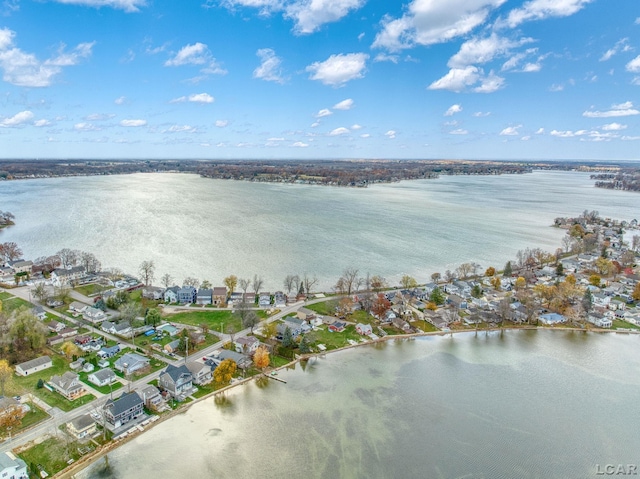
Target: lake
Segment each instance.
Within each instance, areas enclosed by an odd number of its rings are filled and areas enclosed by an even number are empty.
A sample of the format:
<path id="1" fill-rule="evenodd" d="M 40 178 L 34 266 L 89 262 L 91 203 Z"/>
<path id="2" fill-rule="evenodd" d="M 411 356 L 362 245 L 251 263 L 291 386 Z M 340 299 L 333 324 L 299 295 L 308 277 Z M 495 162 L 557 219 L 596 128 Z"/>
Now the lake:
<path id="1" fill-rule="evenodd" d="M 260 388 L 254 382 L 235 388 L 217 399 L 207 398 L 176 417 L 162 423 L 109 454 L 110 471 L 104 471 L 102 460 L 79 474 L 78 478 L 230 477 L 247 478 L 311 477 L 316 478 L 476 478 L 499 479 L 532 478 L 588 479 L 597 477 L 596 472 L 607 464 L 638 464 L 640 416 L 635 409 L 640 393 L 640 336 L 540 330 L 467 333 L 394 341 L 333 353 L 278 374 L 287 384 L 272 381 Z"/>
<path id="2" fill-rule="evenodd" d="M 639 215 L 640 194 L 595 188 L 587 173 L 540 171 L 531 174 L 491 176 L 445 176 L 438 179 L 375 185 L 365 189 L 215 180 L 184 174 L 144 174 L 23 180 L 0 183 L 0 209 L 14 213 L 17 224 L 0 232 L 0 242 L 16 241 L 28 259 L 51 254 L 65 247 L 93 252 L 105 267 L 116 267 L 135 275 L 142 260 L 154 260 L 156 267 L 156 284 L 164 273 L 169 273 L 179 285 L 188 276 L 220 285 L 224 277 L 234 274 L 241 278 L 264 277 L 264 290 L 281 290 L 285 275 L 306 273 L 319 278 L 318 289 L 328 290 L 346 267 L 384 276 L 394 285 L 404 273 L 414 276 L 420 282 L 427 282 L 432 272 L 456 268 L 460 263 L 474 261 L 484 267 L 493 266 L 499 269 L 521 249 L 539 247 L 553 253 L 565 231 L 550 227 L 556 216 L 577 216 L 585 210 L 598 210 L 604 216 L 629 220 Z"/>

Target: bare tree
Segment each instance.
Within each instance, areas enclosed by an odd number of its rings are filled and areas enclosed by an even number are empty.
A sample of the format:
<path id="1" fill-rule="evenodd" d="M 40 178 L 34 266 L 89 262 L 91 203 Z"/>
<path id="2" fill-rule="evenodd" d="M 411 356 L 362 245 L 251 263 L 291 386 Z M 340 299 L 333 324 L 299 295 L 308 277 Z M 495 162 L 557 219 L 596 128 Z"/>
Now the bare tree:
<path id="1" fill-rule="evenodd" d="M 348 268 L 344 270 L 343 275 L 345 290 L 346 294 L 351 295 L 355 288 L 357 284 L 358 276 L 359 271 L 354 268 Z"/>
<path id="2" fill-rule="evenodd" d="M 192 277 L 188 277 L 184 279 L 183 284 L 183 285 L 187 286 L 191 286 L 197 289 L 199 287 L 200 283 L 200 281 L 196 278 Z"/>
<path id="3" fill-rule="evenodd" d="M 450 283 L 455 277 L 454 273 L 447 269 L 445 272 L 444 277 L 445 282 Z"/>
<path id="4" fill-rule="evenodd" d="M 86 272 L 90 272 L 94 273 L 100 271 L 101 267 L 101 263 L 95 256 L 93 253 L 85 252 L 80 252 L 80 263 L 84 268 Z"/>
<path id="5" fill-rule="evenodd" d="M 250 279 L 246 279 L 242 278 L 244 279 L 239 279 L 238 283 L 240 288 L 243 292 L 243 298 L 246 294 L 246 292 L 248 288 L 249 288 L 251 284 L 251 280 Z"/>
<path id="6" fill-rule="evenodd" d="M 76 265 L 78 261 L 79 257 L 79 253 L 77 250 L 73 250 L 68 248 L 64 248 L 56 253 L 56 254 L 60 259 L 64 268 L 68 268 Z"/>
<path id="7" fill-rule="evenodd" d="M 169 286 L 173 283 L 173 279 L 171 275 L 169 273 L 165 273 L 161 278 L 161 283 L 165 288 L 169 288 Z"/>
<path id="8" fill-rule="evenodd" d="M 255 274 L 252 281 L 252 287 L 256 295 L 259 293 L 263 286 L 263 279 L 256 274 Z"/>
<path id="9" fill-rule="evenodd" d="M 432 281 L 437 284 L 440 280 L 441 278 L 441 274 L 438 272 L 434 272 L 431 276 Z"/>
<path id="10" fill-rule="evenodd" d="M 23 252 L 22 251 L 15 242 L 7 242 L 0 244 L 0 257 L 4 258 L 5 261 L 14 261 L 22 257 Z"/>
<path id="11" fill-rule="evenodd" d="M 312 290 L 312 288 L 316 285 L 318 281 L 317 277 L 314 276 L 312 277 L 306 273 L 305 272 L 302 282 L 306 294 L 309 295 Z"/>
<path id="12" fill-rule="evenodd" d="M 640 235 L 635 235 L 632 237 L 632 241 L 631 246 L 633 250 L 637 252 L 640 247 Z"/>
<path id="13" fill-rule="evenodd" d="M 288 294 L 290 294 L 294 287 L 295 283 L 295 275 L 287 275 L 284 280 L 283 285 Z"/>
<path id="14" fill-rule="evenodd" d="M 154 278 L 155 270 L 155 265 L 153 260 L 145 260 L 140 264 L 139 269 L 139 273 L 141 277 L 142 281 L 145 285 L 149 285 L 153 282 Z"/>
<path id="15" fill-rule="evenodd" d="M 467 279 L 470 275 L 473 269 L 472 263 L 462 263 L 456 270 L 457 276 L 463 279 Z"/>

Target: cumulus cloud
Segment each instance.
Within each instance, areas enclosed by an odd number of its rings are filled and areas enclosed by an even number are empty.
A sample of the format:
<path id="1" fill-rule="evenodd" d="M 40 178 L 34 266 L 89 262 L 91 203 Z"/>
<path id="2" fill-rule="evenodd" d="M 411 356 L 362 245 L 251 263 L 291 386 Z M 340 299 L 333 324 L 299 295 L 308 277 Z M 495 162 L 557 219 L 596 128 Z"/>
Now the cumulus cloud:
<path id="1" fill-rule="evenodd" d="M 223 128 L 227 126 L 228 126 L 228 120 L 216 120 L 215 122 L 215 126 L 219 128 Z"/>
<path id="2" fill-rule="evenodd" d="M 294 32 L 301 34 L 308 34 L 316 31 L 325 24 L 335 22 L 346 16 L 351 12 L 360 8 L 364 5 L 365 0 L 302 0 L 291 3 L 285 10 L 285 17 L 292 19 L 295 23 Z"/>
<path id="3" fill-rule="evenodd" d="M 626 70 L 630 72 L 640 72 L 640 55 L 639 55 L 625 65 Z"/>
<path id="4" fill-rule="evenodd" d="M 545 130 L 545 129 L 541 127 L 534 133 L 537 135 L 539 135 L 544 134 Z"/>
<path id="5" fill-rule="evenodd" d="M 468 133 L 468 131 L 464 129 L 456 129 L 449 132 L 449 133 L 453 135 L 467 135 Z"/>
<path id="6" fill-rule="evenodd" d="M 331 110 L 327 109 L 322 109 L 314 116 L 317 118 L 321 118 L 329 116 L 333 114 L 333 113 Z"/>
<path id="7" fill-rule="evenodd" d="M 303 148 L 305 148 L 309 146 L 309 145 L 310 144 L 299 141 L 298 142 L 294 142 L 292 145 L 292 147 Z"/>
<path id="8" fill-rule="evenodd" d="M 329 132 L 329 136 L 338 136 L 350 133 L 350 131 L 348 128 L 342 127 L 338 127 Z"/>
<path id="9" fill-rule="evenodd" d="M 53 82 L 54 78 L 62 72 L 63 68 L 76 65 L 91 55 L 94 42 L 78 44 L 72 51 L 66 52 L 63 47 L 58 50 L 57 55 L 43 61 L 39 60 L 35 55 L 21 50 L 14 45 L 15 32 L 5 28 L 0 30 L 0 67 L 3 71 L 3 80 L 14 85 L 29 87 L 47 87 Z"/>
<path id="10" fill-rule="evenodd" d="M 141 127 L 147 125 L 147 121 L 146 120 L 138 119 L 125 119 L 120 121 L 120 125 L 124 127 Z"/>
<path id="11" fill-rule="evenodd" d="M 447 110 L 444 114 L 444 116 L 452 116 L 457 113 L 461 112 L 463 109 L 460 104 L 455 104 L 450 107 Z"/>
<path id="12" fill-rule="evenodd" d="M 362 126 L 358 124 L 355 124 L 351 126 L 351 130 L 357 131 L 358 130 L 362 129 Z"/>
<path id="13" fill-rule="evenodd" d="M 267 81 L 272 81 L 278 83 L 283 83 L 286 81 L 283 76 L 281 67 L 282 61 L 275 53 L 274 49 L 267 48 L 257 50 L 256 55 L 260 58 L 261 63 L 253 72 L 253 78 L 261 79 Z"/>
<path id="14" fill-rule="evenodd" d="M 373 44 L 373 48 L 383 48 L 393 51 L 412 47 L 417 44 L 422 45 L 428 45 L 444 42 L 469 33 L 478 26 L 484 23 L 491 11 L 503 4 L 507 0 L 449 0 L 445 1 L 423 0 L 414 0 L 407 6 L 407 11 L 401 18 L 393 18 L 387 15 L 381 22 L 382 29 L 377 35 Z"/>
<path id="15" fill-rule="evenodd" d="M 373 61 L 376 62 L 385 62 L 387 61 L 396 64 L 398 63 L 399 59 L 398 55 L 389 54 L 385 53 L 380 53 L 375 56 Z"/>
<path id="16" fill-rule="evenodd" d="M 50 126 L 51 124 L 52 123 L 48 120 L 44 119 L 41 119 L 34 121 L 33 125 L 37 127 L 41 127 Z"/>
<path id="17" fill-rule="evenodd" d="M 214 102 L 216 99 L 207 93 L 200 93 L 198 94 L 192 94 L 188 96 L 184 96 L 176 98 L 171 100 L 170 103 L 180 103 L 187 102 L 208 104 Z"/>
<path id="18" fill-rule="evenodd" d="M 619 117 L 632 116 L 640 114 L 640 111 L 639 111 L 633 107 L 633 103 L 629 101 L 619 104 L 612 105 L 611 109 L 606 111 L 596 111 L 590 110 L 583 112 L 583 117 L 594 118 L 602 118 Z"/>
<path id="19" fill-rule="evenodd" d="M 490 61 L 499 56 L 507 55 L 512 49 L 534 41 L 530 38 L 523 38 L 517 41 L 502 37 L 492 33 L 488 38 L 474 38 L 467 41 L 462 44 L 459 51 L 449 59 L 448 64 L 449 68 L 462 68 L 468 65 L 485 63 Z"/>
<path id="20" fill-rule="evenodd" d="M 365 139 L 370 137 L 370 134 L 369 133 L 365 133 L 360 135 L 361 138 L 365 138 Z"/>
<path id="21" fill-rule="evenodd" d="M 518 129 L 522 127 L 522 125 L 516 125 L 518 126 L 513 126 L 507 127 L 502 130 L 499 135 L 504 136 L 514 136 L 519 135 Z"/>
<path id="22" fill-rule="evenodd" d="M 127 12 L 138 12 L 140 7 L 146 6 L 146 0 L 55 0 L 57 3 L 68 4 L 81 5 L 99 8 L 100 7 L 109 7 L 123 10 Z"/>
<path id="23" fill-rule="evenodd" d="M 205 76 L 210 74 L 223 75 L 227 73 L 220 65 L 211 53 L 207 45 L 197 41 L 195 44 L 189 44 L 180 49 L 173 57 L 165 61 L 164 66 L 173 67 L 192 65 L 201 66 L 201 71 Z"/>
<path id="24" fill-rule="evenodd" d="M 349 54 L 339 54 L 331 55 L 328 59 L 323 62 L 315 62 L 308 66 L 304 69 L 311 74 L 309 79 L 321 81 L 323 84 L 337 87 L 343 86 L 349 81 L 355 79 L 362 78 L 366 69 L 366 61 L 370 56 L 363 53 L 351 53 Z"/>
<path id="25" fill-rule="evenodd" d="M 578 137 L 583 136 L 588 134 L 590 132 L 587 130 L 579 130 L 575 131 L 567 130 L 561 131 L 553 129 L 549 134 L 556 137 L 565 138 Z"/>
<path id="26" fill-rule="evenodd" d="M 593 0 L 531 0 L 523 4 L 522 8 L 516 8 L 509 13 L 505 22 L 508 27 L 513 28 L 527 21 L 542 20 L 551 17 L 563 17 L 572 15 L 576 13 Z"/>
<path id="27" fill-rule="evenodd" d="M 389 139 L 395 139 L 396 137 L 397 132 L 394 130 L 388 130 L 384 135 Z"/>
<path id="28" fill-rule="evenodd" d="M 614 46 L 606 51 L 601 57 L 599 61 L 604 62 L 602 61 L 607 61 L 615 55 L 620 52 L 626 52 L 631 50 L 631 48 L 628 44 L 628 38 L 623 38 L 617 42 Z"/>
<path id="29" fill-rule="evenodd" d="M 11 117 L 5 118 L 0 121 L 0 127 L 16 127 L 24 124 L 28 122 L 33 118 L 34 114 L 30 111 L 23 111 L 18 113 Z"/>
<path id="30" fill-rule="evenodd" d="M 114 99 L 114 103 L 118 105 L 122 105 L 126 103 L 127 102 L 127 98 L 124 96 L 120 96 L 122 97 L 118 97 L 115 101 Z"/>
<path id="31" fill-rule="evenodd" d="M 349 98 L 342 101 L 334 105 L 333 108 L 337 110 L 349 110 L 353 107 L 354 103 L 354 101 L 353 100 Z"/>
<path id="32" fill-rule="evenodd" d="M 609 131 L 618 131 L 623 130 L 627 128 L 627 125 L 622 124 L 614 122 L 615 123 L 606 124 L 602 126 L 602 130 Z"/>
<path id="33" fill-rule="evenodd" d="M 468 66 L 464 68 L 452 68 L 446 75 L 430 84 L 427 89 L 434 90 L 448 90 L 456 92 L 461 92 L 477 84 L 472 90 L 479 93 L 492 93 L 502 88 L 504 84 L 504 78 L 498 76 L 492 71 L 485 77 L 483 70 L 473 66 Z"/>

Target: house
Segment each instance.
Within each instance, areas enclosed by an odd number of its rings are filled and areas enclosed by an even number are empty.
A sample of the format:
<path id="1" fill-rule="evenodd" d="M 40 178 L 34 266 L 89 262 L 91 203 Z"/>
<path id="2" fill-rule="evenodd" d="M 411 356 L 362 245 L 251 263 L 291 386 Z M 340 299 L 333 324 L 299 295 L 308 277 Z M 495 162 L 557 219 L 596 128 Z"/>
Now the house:
<path id="1" fill-rule="evenodd" d="M 107 316 L 102 310 L 89 306 L 83 311 L 83 319 L 93 323 L 97 323 L 106 320 Z"/>
<path id="2" fill-rule="evenodd" d="M 164 408 L 165 404 L 160 391 L 158 388 L 152 385 L 146 385 L 135 391 L 139 396 L 143 402 L 144 406 L 152 410 L 158 411 Z"/>
<path id="3" fill-rule="evenodd" d="M 106 368 L 90 373 L 87 378 L 90 382 L 98 386 L 105 386 L 113 383 L 117 381 L 117 377 L 113 371 L 108 368 Z"/>
<path id="4" fill-rule="evenodd" d="M 251 336 L 237 338 L 234 343 L 235 350 L 239 353 L 243 353 L 248 355 L 252 355 L 257 349 L 260 343 L 260 342 L 255 336 Z"/>
<path id="5" fill-rule="evenodd" d="M 67 423 L 67 429 L 72 435 L 78 439 L 82 439 L 91 436 L 97 432 L 96 424 L 93 418 L 89 414 L 85 414 L 77 417 Z"/>
<path id="6" fill-rule="evenodd" d="M 373 333 L 372 326 L 369 324 L 358 323 L 357 325 L 356 323 L 356 332 L 362 335 L 368 336 L 369 335 Z"/>
<path id="7" fill-rule="evenodd" d="M 170 353 L 174 353 L 179 350 L 180 340 L 178 339 L 174 340 L 169 343 L 165 344 L 163 348 L 165 352 Z"/>
<path id="8" fill-rule="evenodd" d="M 282 308 L 286 307 L 287 300 L 286 297 L 283 292 L 279 291 L 278 291 L 274 293 L 274 307 L 278 308 Z"/>
<path id="9" fill-rule="evenodd" d="M 132 374 L 134 372 L 143 370 L 149 367 L 151 361 L 147 358 L 135 353 L 126 353 L 117 360 L 114 365 L 115 369 L 121 372 L 126 375 Z"/>
<path id="10" fill-rule="evenodd" d="M 212 362 L 217 366 L 225 359 L 230 359 L 234 361 L 240 369 L 246 369 L 252 366 L 252 360 L 247 356 L 243 354 L 235 352 L 230 350 L 222 349 L 214 352 L 211 358 Z"/>
<path id="11" fill-rule="evenodd" d="M 243 293 L 238 291 L 234 292 L 232 292 L 229 296 L 228 302 L 228 306 L 233 307 L 233 306 L 243 302 Z"/>
<path id="12" fill-rule="evenodd" d="M 100 329 L 102 330 L 109 333 L 113 333 L 115 330 L 115 322 L 109 321 L 105 321 L 101 324 Z"/>
<path id="13" fill-rule="evenodd" d="M 160 388 L 168 392 L 173 398 L 181 400 L 190 395 L 193 390 L 193 375 L 185 365 L 181 365 L 177 367 L 170 364 L 159 377 L 158 384 Z"/>
<path id="14" fill-rule="evenodd" d="M 199 385 L 207 384 L 213 380 L 212 369 L 210 365 L 197 362 L 193 361 L 189 361 L 186 365 L 187 369 L 191 372 L 194 384 Z"/>
<path id="15" fill-rule="evenodd" d="M 403 331 L 407 332 L 411 330 L 411 328 L 408 322 L 401 318 L 397 317 L 393 319 L 392 324 L 397 328 Z"/>
<path id="16" fill-rule="evenodd" d="M 612 325 L 612 320 L 601 314 L 597 312 L 592 312 L 588 315 L 587 319 L 589 322 L 600 328 L 610 328 Z"/>
<path id="17" fill-rule="evenodd" d="M 82 371 L 88 373 L 94 371 L 95 367 L 92 363 L 89 362 L 85 362 L 82 368 Z"/>
<path id="18" fill-rule="evenodd" d="M 52 367 L 52 359 L 48 356 L 44 356 L 28 361 L 16 365 L 15 370 L 16 374 L 22 376 L 26 376 Z"/>
<path id="19" fill-rule="evenodd" d="M 3 479 L 30 479 L 27 470 L 27 464 L 22 459 L 18 458 L 10 452 L 0 453 L 0 477 Z"/>
<path id="20" fill-rule="evenodd" d="M 119 428 L 131 421 L 136 419 L 144 414 L 143 410 L 144 404 L 140 396 L 135 392 L 130 392 L 124 394 L 115 400 L 108 400 L 105 404 L 103 409 L 106 422 L 115 429 Z"/>
<path id="21" fill-rule="evenodd" d="M 47 328 L 53 333 L 58 333 L 67 326 L 64 323 L 53 320 L 52 321 L 46 324 Z"/>
<path id="22" fill-rule="evenodd" d="M 83 266 L 72 267 L 74 268 L 63 269 L 59 268 L 54 270 L 51 274 L 51 278 L 52 282 L 55 286 L 60 286 L 69 284 L 80 279 L 85 275 L 85 271 Z"/>
<path id="23" fill-rule="evenodd" d="M 262 292 L 259 294 L 259 298 L 258 303 L 260 307 L 265 308 L 270 306 L 271 304 L 271 296 L 269 292 Z"/>
<path id="24" fill-rule="evenodd" d="M 113 334 L 115 334 L 121 336 L 130 336 L 132 332 L 132 328 L 129 322 L 125 321 L 121 321 L 119 322 L 113 326 Z"/>
<path id="25" fill-rule="evenodd" d="M 214 287 L 212 293 L 212 304 L 217 305 L 222 305 L 226 303 L 227 297 L 227 288 L 225 287 Z"/>
<path id="26" fill-rule="evenodd" d="M 64 342 L 65 338 L 59 335 L 55 335 L 55 336 L 48 337 L 46 340 L 47 344 L 51 346 L 54 345 Z"/>
<path id="27" fill-rule="evenodd" d="M 73 400 L 78 398 L 86 393 L 86 391 L 83 385 L 79 380 L 78 374 L 68 371 L 60 375 L 55 375 L 49 380 L 48 384 L 56 391 L 69 400 Z"/>
<path id="28" fill-rule="evenodd" d="M 142 297 L 146 299 L 157 301 L 163 299 L 164 295 L 164 288 L 157 287 L 151 286 L 147 286 L 142 289 Z"/>
<path id="29" fill-rule="evenodd" d="M 343 332 L 346 327 L 346 323 L 344 322 L 339 321 L 335 321 L 328 326 L 328 330 L 332 332 Z"/>
<path id="30" fill-rule="evenodd" d="M 59 335 L 65 338 L 71 337 L 76 335 L 79 333 L 78 332 L 77 328 L 73 327 L 67 327 L 59 331 Z"/>
<path id="31" fill-rule="evenodd" d="M 243 294 L 243 301 L 248 304 L 250 304 L 252 305 L 256 303 L 256 294 L 252 292 L 248 292 Z"/>
<path id="32" fill-rule="evenodd" d="M 543 314 L 538 317 L 539 321 L 546 325 L 551 325 L 566 322 L 566 318 L 562 315 L 555 313 L 546 313 L 548 314 Z"/>
<path id="33" fill-rule="evenodd" d="M 191 286 L 184 286 L 177 291 L 177 302 L 184 304 L 190 304 L 195 302 L 197 295 L 197 291 L 195 287 Z"/>
<path id="34" fill-rule="evenodd" d="M 70 363 L 69 366 L 72 370 L 80 370 L 85 362 L 85 358 L 81 357 L 77 359 L 77 360 Z"/>
<path id="35" fill-rule="evenodd" d="M 208 305 L 212 304 L 213 292 L 213 290 L 208 288 L 200 288 L 197 293 L 196 300 L 196 304 L 203 305 Z"/>
<path id="36" fill-rule="evenodd" d="M 119 353 L 121 349 L 119 344 L 109 347 L 102 347 L 97 353 L 98 356 L 103 359 L 111 358 L 112 357 Z"/>
<path id="37" fill-rule="evenodd" d="M 169 336 L 174 336 L 178 333 L 178 329 L 174 326 L 170 324 L 166 323 L 162 325 L 157 327 L 156 330 L 162 332 L 162 333 L 166 332 Z"/>
<path id="38" fill-rule="evenodd" d="M 34 316 L 38 319 L 42 321 L 46 320 L 46 312 L 42 306 L 39 305 L 34 307 L 31 311 Z"/>
<path id="39" fill-rule="evenodd" d="M 180 288 L 176 286 L 173 286 L 168 288 L 164 291 L 164 295 L 163 298 L 165 302 L 172 303 L 177 303 L 178 301 L 178 292 Z"/>
<path id="40" fill-rule="evenodd" d="M 69 306 L 69 311 L 73 314 L 80 314 L 84 312 L 86 308 L 90 307 L 89 306 L 83 303 L 77 301 L 73 301 Z"/>

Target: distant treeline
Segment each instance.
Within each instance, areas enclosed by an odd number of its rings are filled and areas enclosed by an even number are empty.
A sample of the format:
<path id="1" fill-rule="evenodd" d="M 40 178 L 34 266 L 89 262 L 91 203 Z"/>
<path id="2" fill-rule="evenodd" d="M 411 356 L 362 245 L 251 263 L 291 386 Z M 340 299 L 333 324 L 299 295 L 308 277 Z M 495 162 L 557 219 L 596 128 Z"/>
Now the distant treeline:
<path id="1" fill-rule="evenodd" d="M 591 175 L 592 179 L 596 180 L 595 186 L 602 188 L 623 190 L 630 191 L 640 191 L 640 169 L 634 168 L 622 170 L 616 173 L 604 173 Z"/>
<path id="2" fill-rule="evenodd" d="M 362 187 L 375 183 L 387 183 L 403 180 L 436 178 L 442 175 L 489 175 L 529 173 L 535 169 L 602 171 L 600 164 L 585 162 L 525 162 L 446 160 L 237 160 L 233 161 L 213 160 L 0 160 L 0 179 L 16 179 L 163 172 L 180 172 L 197 174 L 209 178 L 252 181 L 315 184 Z M 619 166 L 607 164 L 607 168 L 615 167 L 619 171 Z M 635 185 L 638 179 L 636 170 Z"/>

